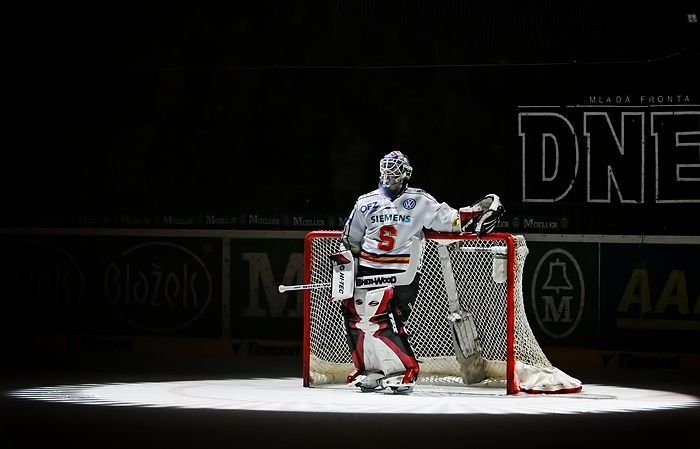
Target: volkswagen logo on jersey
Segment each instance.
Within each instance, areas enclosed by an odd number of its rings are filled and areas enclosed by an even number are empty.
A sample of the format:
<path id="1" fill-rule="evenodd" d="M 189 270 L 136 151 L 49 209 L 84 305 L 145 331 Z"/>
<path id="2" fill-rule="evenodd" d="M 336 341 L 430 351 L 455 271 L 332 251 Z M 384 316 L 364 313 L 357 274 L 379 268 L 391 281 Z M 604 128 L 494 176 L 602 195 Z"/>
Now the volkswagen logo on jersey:
<path id="1" fill-rule="evenodd" d="M 409 199 L 404 200 L 402 204 L 405 209 L 409 210 L 413 209 L 416 205 L 417 204 L 415 199 L 411 198 L 407 198 Z"/>

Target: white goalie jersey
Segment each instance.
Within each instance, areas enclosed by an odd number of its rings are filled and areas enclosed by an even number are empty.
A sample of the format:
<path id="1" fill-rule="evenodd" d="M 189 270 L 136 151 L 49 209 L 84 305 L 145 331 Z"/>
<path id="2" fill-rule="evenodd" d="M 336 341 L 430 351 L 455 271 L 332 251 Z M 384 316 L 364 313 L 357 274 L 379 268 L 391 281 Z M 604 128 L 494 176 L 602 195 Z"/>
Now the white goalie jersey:
<path id="1" fill-rule="evenodd" d="M 460 228 L 460 220 L 458 211 L 447 204 L 438 202 L 435 198 L 420 188 L 408 187 L 403 194 L 392 200 L 381 194 L 379 190 L 372 191 L 359 197 L 345 225 L 342 237 L 343 244 L 359 258 L 359 265 L 377 269 L 405 270 L 410 260 L 411 237 L 418 236 L 423 240 L 423 229 L 429 229 L 442 232 L 458 232 Z"/>

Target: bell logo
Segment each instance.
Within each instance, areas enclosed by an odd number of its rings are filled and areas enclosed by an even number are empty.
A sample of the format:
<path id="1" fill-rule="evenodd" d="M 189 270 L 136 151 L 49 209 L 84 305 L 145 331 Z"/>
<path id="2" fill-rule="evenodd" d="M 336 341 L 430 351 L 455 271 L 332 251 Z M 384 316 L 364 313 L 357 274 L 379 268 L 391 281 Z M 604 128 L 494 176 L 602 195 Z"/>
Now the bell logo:
<path id="1" fill-rule="evenodd" d="M 568 251 L 559 248 L 548 251 L 541 257 L 534 271 L 531 289 L 531 299 L 535 317 L 541 329 L 549 336 L 556 339 L 560 339 L 569 335 L 577 326 L 583 313 L 585 300 L 585 287 L 582 273 L 579 263 Z"/>

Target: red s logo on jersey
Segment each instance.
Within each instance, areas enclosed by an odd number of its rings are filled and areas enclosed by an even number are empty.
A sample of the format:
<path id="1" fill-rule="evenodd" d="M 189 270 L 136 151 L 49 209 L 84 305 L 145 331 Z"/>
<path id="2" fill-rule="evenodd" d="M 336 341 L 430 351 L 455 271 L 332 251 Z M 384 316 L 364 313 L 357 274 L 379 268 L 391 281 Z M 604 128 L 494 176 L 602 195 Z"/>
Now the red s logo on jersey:
<path id="1" fill-rule="evenodd" d="M 395 245 L 395 238 L 397 234 L 396 228 L 393 226 L 387 225 L 381 227 L 379 231 L 380 242 L 378 244 L 378 248 L 385 251 L 389 251 L 393 249 Z"/>

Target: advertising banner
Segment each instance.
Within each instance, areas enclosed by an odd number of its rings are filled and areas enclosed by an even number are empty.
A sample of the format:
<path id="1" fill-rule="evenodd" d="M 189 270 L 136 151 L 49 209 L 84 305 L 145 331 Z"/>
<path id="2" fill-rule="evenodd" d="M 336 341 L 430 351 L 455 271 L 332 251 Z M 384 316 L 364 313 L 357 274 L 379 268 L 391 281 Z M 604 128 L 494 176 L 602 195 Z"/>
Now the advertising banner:
<path id="1" fill-rule="evenodd" d="M 598 294 L 598 245 L 594 243 L 543 242 L 527 241 L 529 251 L 524 268 L 523 287 L 524 304 L 530 326 L 540 345 L 558 346 L 596 347 L 599 343 L 598 320 L 599 299 Z"/>
<path id="2" fill-rule="evenodd" d="M 662 351 L 682 351 L 697 352 L 697 342 L 700 335 L 700 272 L 698 266 L 698 244 L 647 244 L 643 245 L 603 244 L 601 250 L 601 328 L 607 347 L 622 349 L 632 348 Z"/>
<path id="3" fill-rule="evenodd" d="M 279 284 L 303 284 L 303 238 L 297 239 L 262 239 L 252 238 L 250 239 L 230 239 L 231 321 L 230 329 L 231 337 L 236 339 L 285 340 L 301 340 L 302 334 L 303 300 L 302 291 L 278 292 Z"/>
<path id="4" fill-rule="evenodd" d="M 2 326 L 3 332 L 62 333 L 91 333 L 105 335 L 155 335 L 216 337 L 221 335 L 221 240 L 206 238 L 178 238 L 95 236 L 26 236 L 0 237 L 0 297 L 3 303 Z"/>

